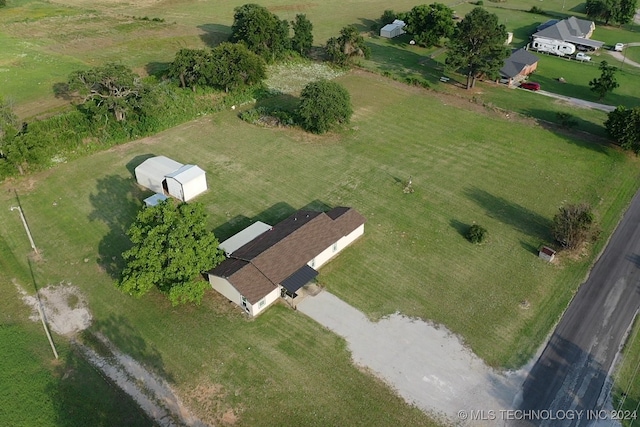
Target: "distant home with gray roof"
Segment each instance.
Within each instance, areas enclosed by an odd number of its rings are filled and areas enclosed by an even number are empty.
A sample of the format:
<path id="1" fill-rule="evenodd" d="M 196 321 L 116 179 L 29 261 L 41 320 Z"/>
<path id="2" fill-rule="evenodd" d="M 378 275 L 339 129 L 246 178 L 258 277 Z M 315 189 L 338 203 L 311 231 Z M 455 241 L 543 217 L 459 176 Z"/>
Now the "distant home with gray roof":
<path id="1" fill-rule="evenodd" d="M 594 50 L 603 46 L 604 42 L 590 39 L 595 29 L 595 23 L 592 21 L 580 19 L 573 16 L 566 19 L 547 25 L 550 21 L 538 27 L 537 32 L 532 35 L 532 39 L 543 39 L 560 41 L 574 44 L 578 50 Z"/>
<path id="2" fill-rule="evenodd" d="M 504 66 L 500 70 L 501 82 L 511 85 L 515 84 L 525 79 L 537 69 L 538 57 L 524 49 L 518 49 L 511 54 L 504 62 Z"/>

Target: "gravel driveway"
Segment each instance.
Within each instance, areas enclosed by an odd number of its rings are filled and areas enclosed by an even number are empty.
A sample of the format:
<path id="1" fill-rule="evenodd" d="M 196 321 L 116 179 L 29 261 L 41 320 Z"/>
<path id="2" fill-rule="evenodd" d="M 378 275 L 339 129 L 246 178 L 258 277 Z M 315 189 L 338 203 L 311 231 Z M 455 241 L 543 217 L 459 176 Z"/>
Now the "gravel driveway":
<path id="1" fill-rule="evenodd" d="M 330 293 L 325 291 L 313 296 L 308 296 L 296 306 L 298 310 L 339 335 L 345 338 L 355 363 L 368 368 L 393 388 L 408 402 L 431 414 L 443 416 L 457 425 L 474 426 L 490 426 L 503 425 L 503 411 L 512 407 L 513 402 L 524 378 L 524 372 L 499 373 L 491 369 L 462 344 L 459 338 L 444 327 L 396 314 L 387 317 L 375 323 L 368 320 L 365 315 Z"/>

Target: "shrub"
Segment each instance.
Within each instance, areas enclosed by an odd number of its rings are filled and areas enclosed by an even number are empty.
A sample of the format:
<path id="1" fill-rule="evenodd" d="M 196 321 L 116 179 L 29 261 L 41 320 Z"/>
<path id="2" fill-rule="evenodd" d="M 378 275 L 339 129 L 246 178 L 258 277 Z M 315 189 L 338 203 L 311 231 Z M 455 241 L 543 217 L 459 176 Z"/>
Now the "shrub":
<path id="1" fill-rule="evenodd" d="M 529 13 L 535 14 L 544 15 L 545 13 L 540 7 L 536 6 L 532 6 L 531 9 L 528 10 Z"/>
<path id="2" fill-rule="evenodd" d="M 487 230 L 483 227 L 477 224 L 473 224 L 468 230 L 464 236 L 472 243 L 478 244 L 483 242 L 486 238 Z"/>
<path id="3" fill-rule="evenodd" d="M 340 123 L 348 123 L 353 112 L 349 92 L 343 87 L 337 83 L 325 80 L 320 80 L 307 84 L 301 93 L 301 99 L 298 111 L 301 126 L 306 130 L 315 133 L 323 133 L 327 131 L 334 125 Z"/>
<path id="4" fill-rule="evenodd" d="M 553 220 L 552 233 L 554 237 L 564 248 L 573 249 L 580 247 L 583 243 L 596 240 L 599 234 L 599 230 L 595 222 L 595 218 L 590 205 L 585 202 L 580 204 L 570 204 L 560 208 Z"/>

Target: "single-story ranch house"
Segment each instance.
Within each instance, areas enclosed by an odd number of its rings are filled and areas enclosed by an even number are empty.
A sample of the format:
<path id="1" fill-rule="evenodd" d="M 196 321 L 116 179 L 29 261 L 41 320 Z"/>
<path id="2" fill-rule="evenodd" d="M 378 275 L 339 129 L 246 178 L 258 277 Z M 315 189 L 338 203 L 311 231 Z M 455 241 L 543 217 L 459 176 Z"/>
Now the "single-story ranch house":
<path id="1" fill-rule="evenodd" d="M 504 61 L 504 65 L 500 70 L 501 82 L 509 85 L 510 86 L 523 80 L 537 69 L 538 57 L 524 49 L 519 49 L 514 52 Z"/>
<path id="2" fill-rule="evenodd" d="M 287 296 L 294 298 L 298 290 L 318 274 L 316 270 L 327 262 L 364 233 L 365 218 L 353 208 L 337 207 L 327 212 L 300 210 L 273 227 L 259 221 L 219 245 L 227 254 L 227 259 L 208 272 L 209 281 L 214 289 L 242 308 L 251 316 L 256 316 L 281 297 Z"/>
<path id="3" fill-rule="evenodd" d="M 577 18 L 573 16 L 560 21 L 549 21 L 539 26 L 536 33 L 531 36 L 534 41 L 538 39 L 570 43 L 576 46 L 577 50 L 594 50 L 603 46 L 604 42 L 590 39 L 595 29 L 595 22 Z"/>
<path id="4" fill-rule="evenodd" d="M 184 202 L 188 201 L 207 190 L 206 174 L 202 169 L 195 165 L 185 165 L 163 156 L 157 156 L 148 159 L 135 168 L 135 174 L 138 184 L 161 195 L 170 195 Z"/>

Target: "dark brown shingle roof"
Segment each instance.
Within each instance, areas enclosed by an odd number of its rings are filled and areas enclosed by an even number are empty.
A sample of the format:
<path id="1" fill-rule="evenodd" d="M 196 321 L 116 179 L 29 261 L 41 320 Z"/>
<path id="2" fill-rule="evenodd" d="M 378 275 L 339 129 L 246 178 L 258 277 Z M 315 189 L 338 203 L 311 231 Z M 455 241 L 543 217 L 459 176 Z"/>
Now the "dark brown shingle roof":
<path id="1" fill-rule="evenodd" d="M 300 210 L 235 251 L 230 257 L 208 273 L 225 278 L 250 302 L 254 304 L 269 293 L 281 282 L 291 275 L 341 238 L 352 232 L 365 222 L 365 218 L 353 208 L 337 207 L 326 213 L 320 212 Z"/>

